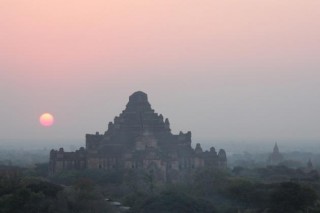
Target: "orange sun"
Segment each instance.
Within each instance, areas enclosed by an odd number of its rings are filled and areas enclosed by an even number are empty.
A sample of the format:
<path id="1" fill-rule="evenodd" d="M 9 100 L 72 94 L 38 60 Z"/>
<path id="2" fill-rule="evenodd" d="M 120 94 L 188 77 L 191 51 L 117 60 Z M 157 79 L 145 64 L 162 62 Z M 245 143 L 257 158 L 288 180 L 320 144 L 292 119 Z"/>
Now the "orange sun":
<path id="1" fill-rule="evenodd" d="M 45 113 L 41 115 L 39 119 L 40 123 L 41 123 L 41 125 L 48 127 L 52 125 L 53 125 L 54 121 L 54 117 L 49 113 Z"/>

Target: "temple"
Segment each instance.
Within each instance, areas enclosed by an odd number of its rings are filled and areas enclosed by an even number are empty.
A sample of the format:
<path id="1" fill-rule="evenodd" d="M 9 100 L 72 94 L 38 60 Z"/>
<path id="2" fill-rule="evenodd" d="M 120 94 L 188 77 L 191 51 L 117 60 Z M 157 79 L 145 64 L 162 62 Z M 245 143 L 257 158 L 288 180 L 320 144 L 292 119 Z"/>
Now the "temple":
<path id="1" fill-rule="evenodd" d="M 282 162 L 283 162 L 284 159 L 282 155 L 279 150 L 277 143 L 275 143 L 272 154 L 269 156 L 268 160 L 268 164 L 271 165 L 277 165 Z"/>
<path id="2" fill-rule="evenodd" d="M 208 151 L 203 151 L 199 142 L 194 149 L 191 145 L 191 132 L 175 134 L 171 134 L 170 123 L 168 119 L 164 119 L 163 115 L 156 113 L 151 107 L 146 93 L 139 91 L 132 94 L 126 107 L 119 116 L 115 117 L 113 122 L 109 122 L 107 131 L 103 134 L 86 134 L 86 147 L 73 152 L 65 152 L 62 147 L 58 150 L 51 150 L 50 155 L 49 171 L 51 175 L 67 170 L 96 169 L 112 170 L 115 169 L 142 169 L 148 171 L 152 171 L 160 181 L 173 181 L 177 179 L 192 170 L 203 167 L 209 167 L 226 168 L 227 164 L 226 152 L 222 149 L 217 153 L 213 147 Z"/>

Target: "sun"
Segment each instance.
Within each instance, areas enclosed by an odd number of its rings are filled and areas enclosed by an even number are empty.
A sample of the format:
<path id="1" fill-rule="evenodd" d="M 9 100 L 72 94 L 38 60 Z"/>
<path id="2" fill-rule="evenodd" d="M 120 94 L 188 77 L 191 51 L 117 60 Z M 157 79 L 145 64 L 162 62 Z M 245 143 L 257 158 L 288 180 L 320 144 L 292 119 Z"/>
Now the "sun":
<path id="1" fill-rule="evenodd" d="M 54 122 L 54 118 L 52 114 L 48 113 L 45 113 L 41 115 L 39 119 L 40 122 L 42 126 L 46 126 L 47 127 L 52 126 Z"/>

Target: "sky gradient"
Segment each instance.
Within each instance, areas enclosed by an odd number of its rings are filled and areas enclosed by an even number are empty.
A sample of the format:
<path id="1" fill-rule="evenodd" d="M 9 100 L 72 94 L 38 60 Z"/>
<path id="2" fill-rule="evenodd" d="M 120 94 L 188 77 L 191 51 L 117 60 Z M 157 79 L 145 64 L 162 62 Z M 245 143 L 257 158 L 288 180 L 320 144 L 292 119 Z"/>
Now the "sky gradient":
<path id="1" fill-rule="evenodd" d="M 84 145 L 85 133 L 104 132 L 108 123 L 125 108 L 129 95 L 138 90 L 146 92 L 155 111 L 169 118 L 174 132 L 191 130 L 195 139 L 222 140 L 268 140 L 272 141 L 291 140 L 320 140 L 320 0 L 227 0 L 223 1 L 205 0 L 200 1 L 182 0 L 159 1 L 141 0 L 92 0 L 1 0 L 0 7 L 0 143 L 8 141 L 55 141 L 74 140 Z M 55 117 L 55 124 L 48 129 L 39 125 L 39 116 L 45 112 L 51 112 Z"/>

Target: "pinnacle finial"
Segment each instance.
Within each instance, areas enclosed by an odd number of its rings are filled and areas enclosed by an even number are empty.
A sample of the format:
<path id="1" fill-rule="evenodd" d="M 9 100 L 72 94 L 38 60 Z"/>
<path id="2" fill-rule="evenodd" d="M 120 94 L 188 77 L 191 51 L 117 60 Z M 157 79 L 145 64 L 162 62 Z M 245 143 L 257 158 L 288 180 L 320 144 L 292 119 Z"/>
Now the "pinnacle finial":
<path id="1" fill-rule="evenodd" d="M 148 103 L 148 98 L 147 94 L 141 91 L 138 91 L 134 93 L 129 97 L 129 101 L 127 105 L 127 109 L 135 111 L 139 111 L 150 110 L 151 108 L 151 106 L 149 102 Z"/>

